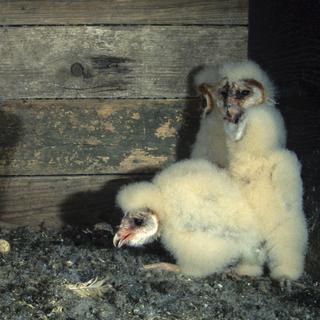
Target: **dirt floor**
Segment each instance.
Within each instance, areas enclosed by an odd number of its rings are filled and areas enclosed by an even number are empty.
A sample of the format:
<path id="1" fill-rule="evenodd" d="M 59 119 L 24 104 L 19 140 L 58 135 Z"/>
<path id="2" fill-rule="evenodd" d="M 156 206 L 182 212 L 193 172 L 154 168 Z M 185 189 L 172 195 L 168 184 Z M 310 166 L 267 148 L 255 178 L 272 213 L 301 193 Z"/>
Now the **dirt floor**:
<path id="1" fill-rule="evenodd" d="M 158 245 L 138 250 L 130 248 L 116 249 L 112 247 L 112 230 L 67 228 L 61 231 L 35 231 L 25 228 L 12 230 L 0 230 L 0 238 L 7 241 L 11 248 L 9 252 L 0 253 L 0 320 L 45 319 L 86 319 L 185 319 L 320 319 L 320 284 L 312 281 L 307 275 L 293 284 L 291 291 L 284 289 L 267 277 L 256 279 L 245 278 L 235 279 L 226 275 L 215 275 L 200 279 L 159 271 L 143 270 L 143 264 L 170 260 Z M 86 283 L 95 278 L 96 282 Z"/>

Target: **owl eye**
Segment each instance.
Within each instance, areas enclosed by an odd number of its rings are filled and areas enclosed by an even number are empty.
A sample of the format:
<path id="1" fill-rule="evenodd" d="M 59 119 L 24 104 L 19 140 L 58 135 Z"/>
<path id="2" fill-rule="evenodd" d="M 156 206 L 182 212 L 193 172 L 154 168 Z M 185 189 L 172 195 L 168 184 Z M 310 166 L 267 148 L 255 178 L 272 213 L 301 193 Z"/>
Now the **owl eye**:
<path id="1" fill-rule="evenodd" d="M 243 91 L 237 90 L 235 94 L 235 97 L 238 99 L 240 99 L 248 95 L 249 95 L 250 91 L 248 90 L 241 90 Z"/>
<path id="2" fill-rule="evenodd" d="M 228 92 L 226 91 L 221 91 L 220 93 L 223 98 L 227 98 L 228 94 Z"/>
<path id="3" fill-rule="evenodd" d="M 246 96 L 250 94 L 250 91 L 248 90 L 244 90 L 240 92 L 240 94 L 242 97 Z"/>
<path id="4" fill-rule="evenodd" d="M 140 225 L 141 227 L 144 221 L 143 219 L 139 218 L 134 218 L 133 221 L 134 225 L 139 227 Z"/>

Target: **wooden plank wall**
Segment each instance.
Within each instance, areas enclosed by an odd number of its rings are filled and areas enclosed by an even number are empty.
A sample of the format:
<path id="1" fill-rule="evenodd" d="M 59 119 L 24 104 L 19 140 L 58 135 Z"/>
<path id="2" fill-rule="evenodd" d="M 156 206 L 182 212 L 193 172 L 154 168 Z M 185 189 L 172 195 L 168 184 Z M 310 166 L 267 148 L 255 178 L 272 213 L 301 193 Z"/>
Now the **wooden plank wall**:
<path id="1" fill-rule="evenodd" d="M 66 222 L 75 224 L 94 223 L 102 217 L 108 221 L 114 221 L 115 210 L 113 206 L 114 195 L 120 186 L 129 181 L 139 179 L 176 160 L 187 156 L 196 131 L 199 117 L 198 100 L 191 85 L 193 72 L 201 65 L 247 58 L 247 0 L 197 0 L 91 0 L 0 0 L 0 221 L 2 225 L 34 225 L 56 226 Z"/>
<path id="2" fill-rule="evenodd" d="M 275 0 L 265 1 L 259 1 L 251 0 L 250 4 L 249 17 L 249 57 L 255 60 L 267 70 L 274 80 L 279 91 L 278 104 L 286 123 L 288 134 L 288 147 L 296 152 L 302 164 L 302 173 L 304 184 L 304 203 L 309 225 L 310 244 L 307 264 L 308 270 L 320 281 L 320 172 L 319 168 L 320 160 L 320 26 L 319 22 L 320 8 L 318 0 L 310 0 L 306 1 L 292 0 L 279 1 Z"/>

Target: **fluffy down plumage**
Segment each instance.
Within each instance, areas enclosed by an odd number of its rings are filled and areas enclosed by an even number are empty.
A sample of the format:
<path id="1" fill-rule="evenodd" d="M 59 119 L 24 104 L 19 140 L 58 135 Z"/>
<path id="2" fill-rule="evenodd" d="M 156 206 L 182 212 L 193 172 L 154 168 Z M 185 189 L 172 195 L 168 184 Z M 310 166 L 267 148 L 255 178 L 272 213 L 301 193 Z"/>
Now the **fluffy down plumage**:
<path id="1" fill-rule="evenodd" d="M 268 264 L 272 277 L 278 279 L 296 279 L 302 275 L 307 244 L 307 228 L 302 205 L 303 189 L 300 174 L 300 164 L 295 154 L 285 149 L 286 133 L 282 117 L 274 105 L 274 87 L 266 74 L 255 63 L 249 62 L 234 64 L 228 64 L 220 68 L 217 74 L 213 76 L 213 82 L 220 78 L 235 82 L 245 79 L 254 79 L 263 85 L 265 99 L 261 104 L 253 105 L 244 112 L 238 123 L 231 123 L 223 119 L 220 112 L 211 113 L 202 119 L 201 125 L 192 154 L 192 158 L 204 158 L 215 163 L 219 163 L 219 159 L 225 159 L 223 165 L 239 188 L 244 199 L 249 205 L 258 219 L 257 230 L 264 238 L 268 260 Z M 197 81 L 209 81 L 207 72 L 204 77 L 199 76 Z M 224 133 L 224 141 L 214 141 L 222 139 L 221 129 Z M 222 144 L 223 148 L 217 147 Z"/>
<path id="2" fill-rule="evenodd" d="M 138 210 L 147 208 L 155 212 L 159 220 L 159 232 L 161 241 L 168 250 L 175 258 L 182 272 L 189 275 L 202 276 L 217 272 L 221 272 L 231 265 L 236 265 L 235 271 L 241 274 L 258 275 L 262 273 L 262 266 L 265 260 L 264 252 L 261 248 L 262 242 L 261 238 L 257 231 L 257 222 L 251 210 L 242 196 L 237 186 L 230 178 L 226 172 L 204 160 L 186 160 L 173 165 L 163 171 L 154 178 L 152 182 L 137 183 L 127 186 L 118 193 L 117 200 L 118 204 L 124 212 L 134 212 Z"/>
<path id="3" fill-rule="evenodd" d="M 226 143 L 226 133 L 224 129 L 223 117 L 217 105 L 217 100 L 219 100 L 219 96 L 213 96 L 214 104 L 213 108 L 210 113 L 205 109 L 201 120 L 200 127 L 196 137 L 196 140 L 192 148 L 191 154 L 191 158 L 195 158 L 206 159 L 225 169 L 228 165 L 228 149 Z M 226 80 L 230 82 L 236 82 L 245 79 L 253 79 L 263 84 L 265 97 L 263 105 L 274 105 L 275 93 L 275 88 L 267 75 L 257 64 L 252 61 L 243 61 L 245 62 L 231 63 L 224 64 L 218 67 L 207 67 L 201 70 L 195 77 L 194 83 L 198 88 L 205 83 L 215 86 L 218 90 L 222 80 Z M 286 135 L 283 129 L 283 134 L 280 138 L 283 145 L 285 144 Z"/>
<path id="4" fill-rule="evenodd" d="M 307 242 L 307 229 L 303 209 L 303 189 L 300 174 L 301 167 L 296 155 L 283 147 L 284 126 L 279 112 L 272 106 L 260 106 L 249 111 L 246 117 L 246 127 L 242 138 L 238 141 L 227 139 L 229 154 L 229 171 L 231 176 L 238 185 L 244 198 L 245 198 L 259 220 L 258 230 L 265 241 L 268 259 L 268 264 L 272 277 L 278 279 L 289 279 L 294 280 L 300 277 L 303 271 Z"/>

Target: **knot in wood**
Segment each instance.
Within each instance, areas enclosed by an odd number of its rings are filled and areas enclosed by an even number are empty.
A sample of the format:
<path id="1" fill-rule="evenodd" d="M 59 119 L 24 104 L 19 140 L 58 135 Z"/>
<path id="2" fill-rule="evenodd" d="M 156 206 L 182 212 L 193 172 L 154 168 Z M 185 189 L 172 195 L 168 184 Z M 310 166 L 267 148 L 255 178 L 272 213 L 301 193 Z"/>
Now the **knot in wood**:
<path id="1" fill-rule="evenodd" d="M 77 63 L 72 64 L 71 69 L 71 74 L 74 76 L 79 77 L 84 76 L 84 68 L 82 64 L 77 62 Z"/>

